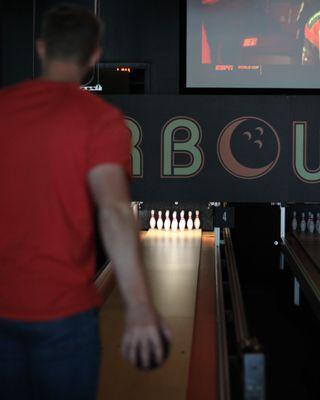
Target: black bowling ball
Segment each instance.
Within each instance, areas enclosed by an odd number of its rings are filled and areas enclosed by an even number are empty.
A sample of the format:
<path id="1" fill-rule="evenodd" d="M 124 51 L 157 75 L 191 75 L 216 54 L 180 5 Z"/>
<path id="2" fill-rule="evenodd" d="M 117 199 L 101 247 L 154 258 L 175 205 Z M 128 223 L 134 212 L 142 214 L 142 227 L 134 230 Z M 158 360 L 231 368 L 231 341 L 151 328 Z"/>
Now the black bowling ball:
<path id="1" fill-rule="evenodd" d="M 150 348 L 149 357 L 149 367 L 144 367 L 142 363 L 142 359 L 140 351 L 140 348 L 138 348 L 136 356 L 136 363 L 135 363 L 137 368 L 144 371 L 149 371 L 157 369 L 159 367 L 165 362 L 169 355 L 170 351 L 170 344 L 168 340 L 162 330 L 163 329 L 159 329 L 159 334 L 161 339 L 163 352 L 163 359 L 161 363 L 159 364 L 156 360 L 155 352 L 153 347 L 151 343 L 149 344 Z"/>

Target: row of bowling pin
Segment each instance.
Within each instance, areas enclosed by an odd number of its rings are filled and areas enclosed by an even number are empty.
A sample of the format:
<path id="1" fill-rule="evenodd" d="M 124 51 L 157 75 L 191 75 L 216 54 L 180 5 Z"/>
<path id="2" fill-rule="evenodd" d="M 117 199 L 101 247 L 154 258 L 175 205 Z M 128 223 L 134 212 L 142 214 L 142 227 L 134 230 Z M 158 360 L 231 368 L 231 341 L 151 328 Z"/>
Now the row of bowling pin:
<path id="1" fill-rule="evenodd" d="M 299 226 L 301 232 L 305 232 L 307 231 L 313 234 L 314 233 L 316 232 L 320 234 L 320 213 L 317 213 L 317 217 L 315 222 L 314 214 L 310 212 L 308 213 L 308 217 L 306 220 L 306 213 L 303 212 L 301 215 L 300 224 L 298 224 L 297 213 L 295 212 L 294 211 L 291 226 L 293 231 L 297 231 Z"/>
<path id="2" fill-rule="evenodd" d="M 151 209 L 150 228 L 155 230 L 156 226 L 158 230 L 162 230 L 164 228 L 166 232 L 170 230 L 175 231 L 179 230 L 183 231 L 187 229 L 189 230 L 196 229 L 200 229 L 200 224 L 201 226 L 199 215 L 200 214 L 198 210 L 195 212 L 196 216 L 193 222 L 192 215 L 191 211 L 188 212 L 188 220 L 185 219 L 185 212 L 183 211 L 180 212 L 180 221 L 177 220 L 177 213 L 175 210 L 172 214 L 172 222 L 170 216 L 170 212 L 168 209 L 165 213 L 165 219 L 163 222 L 162 215 L 162 211 L 158 211 L 158 218 L 156 221 L 155 215 L 155 211 Z"/>

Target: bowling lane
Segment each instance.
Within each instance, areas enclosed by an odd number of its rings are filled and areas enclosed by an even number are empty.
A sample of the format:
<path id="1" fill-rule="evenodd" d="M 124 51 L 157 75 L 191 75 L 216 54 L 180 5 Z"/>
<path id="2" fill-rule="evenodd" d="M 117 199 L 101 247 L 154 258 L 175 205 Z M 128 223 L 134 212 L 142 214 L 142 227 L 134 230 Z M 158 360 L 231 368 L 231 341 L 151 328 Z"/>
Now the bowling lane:
<path id="1" fill-rule="evenodd" d="M 301 232 L 298 232 L 293 235 L 297 238 L 297 239 L 305 251 L 319 269 L 320 271 L 320 237 L 316 234 L 305 233 Z"/>
<path id="2" fill-rule="evenodd" d="M 320 269 L 318 245 L 320 241 L 315 237 L 311 239 L 311 235 L 301 234 L 287 234 L 283 241 L 283 245 L 282 249 L 284 256 L 294 275 L 298 281 L 305 296 L 318 317 L 320 320 Z M 299 294 L 299 291 L 295 288 L 295 296 Z"/>
<path id="3" fill-rule="evenodd" d="M 123 399 L 182 400 L 186 399 L 188 383 L 188 378 L 193 332 L 202 232 L 198 230 L 179 232 L 167 232 L 155 230 L 150 230 L 144 237 L 143 246 L 147 277 L 151 285 L 153 296 L 156 306 L 167 322 L 172 332 L 174 340 L 170 357 L 161 370 L 149 373 L 141 373 L 122 360 L 119 350 L 123 328 L 124 309 L 118 289 L 113 290 L 101 311 L 101 330 L 103 345 L 103 356 L 99 399 L 119 400 Z"/>

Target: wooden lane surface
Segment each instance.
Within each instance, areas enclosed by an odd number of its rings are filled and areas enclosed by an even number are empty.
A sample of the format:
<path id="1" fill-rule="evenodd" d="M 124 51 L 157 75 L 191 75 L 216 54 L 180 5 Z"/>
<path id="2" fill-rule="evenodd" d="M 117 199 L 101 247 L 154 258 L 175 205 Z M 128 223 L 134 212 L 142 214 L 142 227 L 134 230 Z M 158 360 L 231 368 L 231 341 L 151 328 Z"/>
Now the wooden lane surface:
<path id="1" fill-rule="evenodd" d="M 152 400 L 185 400 L 187 393 L 189 365 L 192 342 L 199 261 L 201 246 L 201 231 L 165 232 L 150 230 L 143 240 L 143 245 L 147 276 L 150 283 L 155 303 L 160 312 L 166 320 L 170 328 L 174 339 L 169 359 L 163 367 L 157 371 L 145 373 L 138 371 L 122 360 L 119 350 L 123 328 L 123 305 L 117 288 L 112 292 L 100 313 L 101 317 L 100 321 L 103 352 L 100 386 L 99 400 Z"/>
<path id="2" fill-rule="evenodd" d="M 299 232 L 294 234 L 294 235 L 308 255 L 318 268 L 320 269 L 320 235 L 318 234 L 304 233 Z"/>
<path id="3" fill-rule="evenodd" d="M 215 235 L 211 232 L 203 233 L 197 290 L 196 307 L 194 323 L 193 339 L 191 356 L 189 370 L 189 380 L 188 385 L 187 400 L 214 400 L 218 399 L 217 364 L 217 335 L 216 327 L 217 321 L 215 288 L 216 284 L 214 271 L 215 259 Z"/>
<path id="4" fill-rule="evenodd" d="M 308 282 L 308 284 L 314 291 L 320 295 L 320 268 L 317 268 L 316 265 L 302 244 L 301 240 L 299 240 L 296 234 L 293 235 L 289 234 L 286 237 L 285 242 L 293 249 L 294 253 L 299 260 L 303 264 L 304 274 Z"/>

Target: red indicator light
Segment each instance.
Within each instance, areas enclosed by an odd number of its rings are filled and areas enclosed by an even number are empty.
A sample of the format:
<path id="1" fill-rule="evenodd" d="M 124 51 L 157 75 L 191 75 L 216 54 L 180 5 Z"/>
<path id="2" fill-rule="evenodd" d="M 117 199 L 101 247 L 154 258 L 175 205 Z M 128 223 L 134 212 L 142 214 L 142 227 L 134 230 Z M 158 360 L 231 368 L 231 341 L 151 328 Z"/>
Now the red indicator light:
<path id="1" fill-rule="evenodd" d="M 129 67 L 117 67 L 116 70 L 118 72 L 124 72 L 131 73 L 131 68 Z"/>
<path id="2" fill-rule="evenodd" d="M 257 46 L 258 40 L 258 38 L 257 37 L 253 37 L 251 38 L 245 38 L 243 42 L 243 47 L 253 47 Z"/>
<path id="3" fill-rule="evenodd" d="M 214 4 L 220 1 L 218 0 L 202 0 L 202 4 L 206 5 L 209 4 Z"/>

